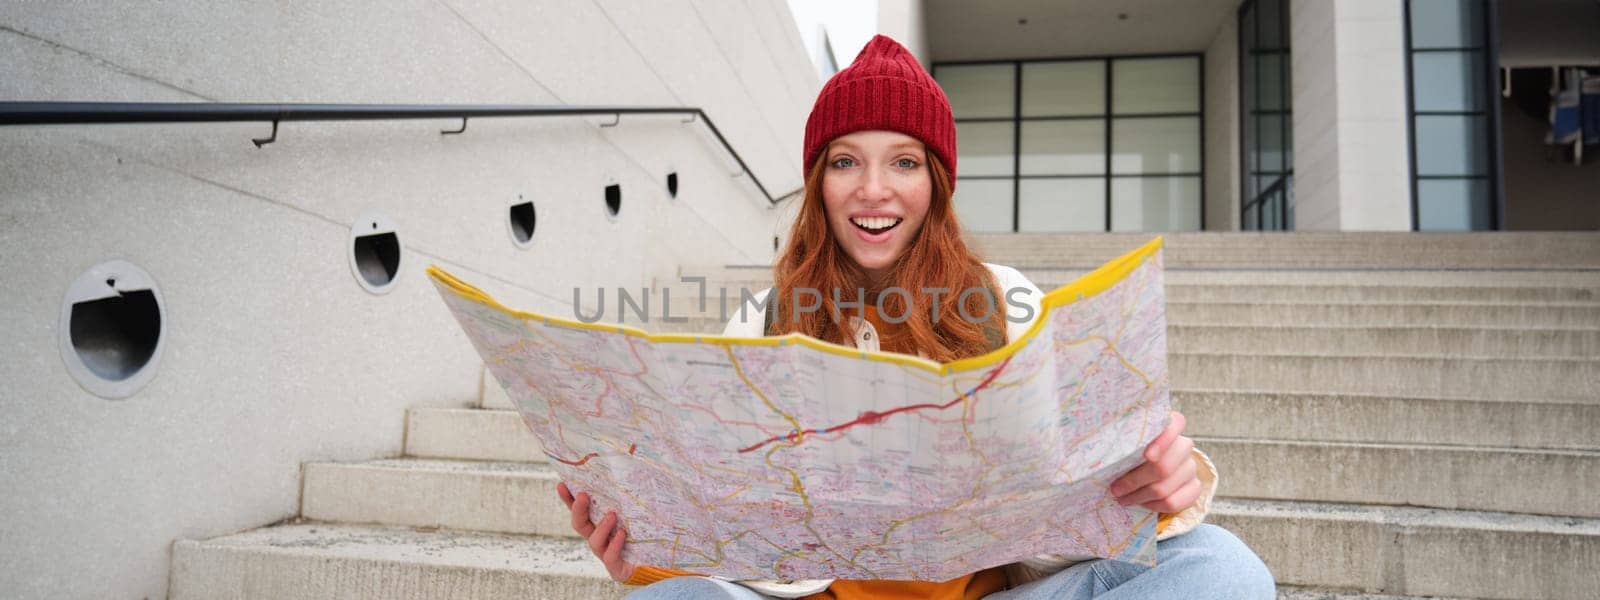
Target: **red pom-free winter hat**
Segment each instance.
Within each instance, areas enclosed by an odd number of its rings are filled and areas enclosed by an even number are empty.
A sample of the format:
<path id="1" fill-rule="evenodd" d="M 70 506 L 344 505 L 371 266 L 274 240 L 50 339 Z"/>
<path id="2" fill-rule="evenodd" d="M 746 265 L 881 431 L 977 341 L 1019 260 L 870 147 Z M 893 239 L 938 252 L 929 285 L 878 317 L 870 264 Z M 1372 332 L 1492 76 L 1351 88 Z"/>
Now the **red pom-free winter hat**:
<path id="1" fill-rule="evenodd" d="M 954 180 L 956 169 L 956 134 L 950 105 L 943 91 L 915 57 L 899 43 L 884 35 L 877 35 L 867 44 L 849 67 L 838 72 L 824 84 L 809 116 L 805 130 L 802 172 L 808 172 L 818 155 L 829 142 L 840 136 L 863 130 L 892 130 L 917 138 L 940 160 Z"/>

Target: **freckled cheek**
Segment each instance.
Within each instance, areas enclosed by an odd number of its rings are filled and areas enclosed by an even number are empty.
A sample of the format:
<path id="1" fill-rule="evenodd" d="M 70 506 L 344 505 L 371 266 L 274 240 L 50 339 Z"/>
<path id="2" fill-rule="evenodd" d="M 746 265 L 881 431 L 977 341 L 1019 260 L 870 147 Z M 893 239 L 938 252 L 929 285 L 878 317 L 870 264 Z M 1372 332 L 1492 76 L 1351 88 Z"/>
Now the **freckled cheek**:
<path id="1" fill-rule="evenodd" d="M 918 189 L 908 190 L 906 197 L 916 199 L 906 203 L 906 209 L 909 217 L 914 215 L 914 219 L 919 226 L 926 218 L 929 208 L 931 200 L 931 186 L 923 186 Z"/>

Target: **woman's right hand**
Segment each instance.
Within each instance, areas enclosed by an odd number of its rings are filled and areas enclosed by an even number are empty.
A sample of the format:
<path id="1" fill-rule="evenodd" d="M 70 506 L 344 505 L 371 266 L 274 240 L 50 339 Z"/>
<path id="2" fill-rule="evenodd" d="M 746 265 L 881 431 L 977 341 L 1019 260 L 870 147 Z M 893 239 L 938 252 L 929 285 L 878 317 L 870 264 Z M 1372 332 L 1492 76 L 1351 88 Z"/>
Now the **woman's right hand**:
<path id="1" fill-rule="evenodd" d="M 618 582 L 625 582 L 631 577 L 635 566 L 622 560 L 622 555 L 626 533 L 619 523 L 619 519 L 614 511 L 610 512 L 597 524 L 590 521 L 590 511 L 591 503 L 589 493 L 583 492 L 574 495 L 563 481 L 556 486 L 559 497 L 568 508 L 571 514 L 571 523 L 573 530 L 586 539 L 593 554 L 602 561 L 612 579 Z"/>

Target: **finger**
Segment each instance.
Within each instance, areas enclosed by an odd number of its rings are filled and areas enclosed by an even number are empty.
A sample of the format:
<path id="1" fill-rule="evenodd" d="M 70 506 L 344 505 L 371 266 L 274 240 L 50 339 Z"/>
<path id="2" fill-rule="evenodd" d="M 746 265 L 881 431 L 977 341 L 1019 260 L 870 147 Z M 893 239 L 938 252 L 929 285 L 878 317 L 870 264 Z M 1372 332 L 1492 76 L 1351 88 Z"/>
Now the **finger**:
<path id="1" fill-rule="evenodd" d="M 1194 442 L 1189 438 L 1180 436 L 1163 453 L 1137 467 L 1112 484 L 1110 490 L 1113 495 L 1120 498 L 1140 488 L 1168 477 L 1177 471 L 1184 461 L 1189 460 Z"/>
<path id="2" fill-rule="evenodd" d="M 571 509 L 572 528 L 580 535 L 586 538 L 593 533 L 595 526 L 590 521 L 589 514 L 590 500 L 587 492 L 581 492 L 576 495 L 575 501 Z"/>
<path id="3" fill-rule="evenodd" d="M 606 516 L 600 521 L 588 538 L 589 546 L 596 557 L 601 557 L 615 527 L 617 518 L 614 512 L 608 512 Z"/>
<path id="4" fill-rule="evenodd" d="M 1147 462 L 1153 462 L 1167 450 L 1171 443 L 1181 435 L 1186 425 L 1186 419 L 1181 413 L 1173 411 L 1169 420 L 1169 424 L 1158 437 L 1147 446 L 1145 456 Z"/>
<path id="5" fill-rule="evenodd" d="M 1185 442 L 1186 438 L 1180 436 L 1177 441 L 1172 444 L 1163 455 L 1157 456 L 1155 460 L 1148 460 L 1130 471 L 1114 482 L 1110 487 L 1110 492 L 1119 498 L 1125 496 L 1135 490 L 1165 478 L 1175 471 L 1177 460 L 1172 460 L 1172 457 L 1187 452 Z M 1192 440 L 1187 445 L 1192 449 Z"/>
<path id="6" fill-rule="evenodd" d="M 1196 469 L 1192 460 L 1185 465 L 1180 466 L 1177 471 L 1170 476 L 1135 490 L 1117 498 L 1120 505 L 1129 506 L 1157 501 L 1170 496 L 1192 480 L 1196 479 Z"/>
<path id="7" fill-rule="evenodd" d="M 1191 481 L 1197 481 L 1197 468 L 1193 460 L 1188 460 L 1178 466 L 1172 475 L 1133 491 L 1125 495 L 1118 497 L 1118 502 L 1124 506 L 1128 506 L 1161 500 L 1170 496 L 1181 489 Z"/>
<path id="8" fill-rule="evenodd" d="M 635 565 L 622 561 L 619 556 L 616 569 L 610 572 L 614 580 L 620 583 L 624 583 L 631 579 L 636 567 Z"/>
<path id="9" fill-rule="evenodd" d="M 622 551 L 625 543 L 626 531 L 622 527 L 618 526 L 607 544 L 601 557 L 602 561 L 608 568 L 611 572 L 618 572 L 622 563 L 621 558 Z"/>
<path id="10" fill-rule="evenodd" d="M 575 500 L 565 482 L 559 482 L 557 488 L 558 496 L 570 511 Z"/>
<path id="11" fill-rule="evenodd" d="M 1162 513 L 1176 513 L 1185 510 L 1194 505 L 1200 494 L 1201 485 L 1198 479 L 1191 479 L 1175 493 L 1164 499 L 1142 504 L 1146 509 Z"/>

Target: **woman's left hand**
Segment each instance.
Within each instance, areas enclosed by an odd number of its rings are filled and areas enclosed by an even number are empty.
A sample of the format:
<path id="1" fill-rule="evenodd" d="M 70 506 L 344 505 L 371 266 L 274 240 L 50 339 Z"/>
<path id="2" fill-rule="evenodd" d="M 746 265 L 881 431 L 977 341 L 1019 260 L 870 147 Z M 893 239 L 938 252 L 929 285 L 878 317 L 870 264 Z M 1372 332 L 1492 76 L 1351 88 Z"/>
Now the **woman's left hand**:
<path id="1" fill-rule="evenodd" d="M 1122 506 L 1138 505 L 1158 513 L 1177 513 L 1192 506 L 1198 498 L 1201 490 L 1196 464 L 1192 457 L 1193 441 L 1182 434 L 1187 422 L 1182 414 L 1174 411 L 1168 426 L 1144 451 L 1145 462 L 1110 485 L 1110 491 Z"/>

